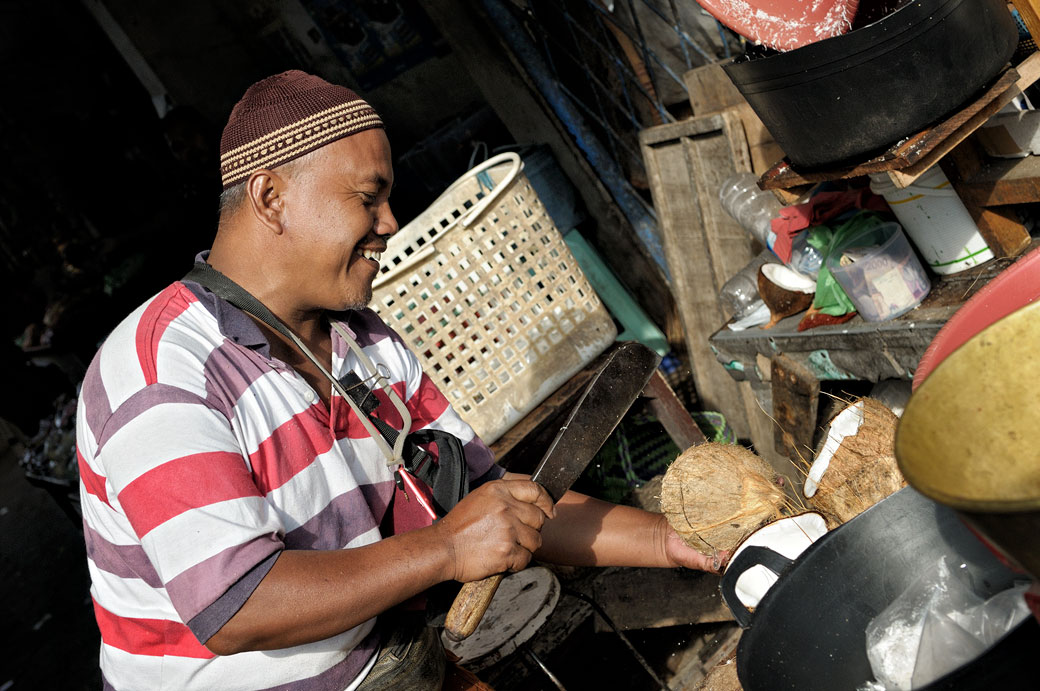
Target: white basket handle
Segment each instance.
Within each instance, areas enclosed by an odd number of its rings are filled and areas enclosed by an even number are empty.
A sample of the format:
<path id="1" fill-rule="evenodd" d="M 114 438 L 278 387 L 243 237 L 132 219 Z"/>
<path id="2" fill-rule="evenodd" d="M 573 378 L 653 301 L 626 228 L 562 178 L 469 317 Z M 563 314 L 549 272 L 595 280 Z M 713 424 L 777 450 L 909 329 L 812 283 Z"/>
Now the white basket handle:
<path id="1" fill-rule="evenodd" d="M 463 228 L 467 227 L 488 208 L 513 181 L 523 168 L 523 163 L 519 155 L 513 152 L 507 152 L 495 156 L 474 167 L 454 182 L 439 196 L 438 200 L 449 194 L 452 190 L 488 169 L 506 161 L 512 162 L 513 166 L 504 177 L 494 188 L 471 209 L 467 213 L 440 230 L 440 239 L 459 222 Z M 378 275 L 373 282 L 374 289 L 391 280 L 398 274 L 428 258 L 435 250 L 437 240 L 434 240 L 387 273 Z"/>
<path id="2" fill-rule="evenodd" d="M 514 152 L 506 152 L 488 159 L 478 166 L 472 169 L 462 178 L 454 183 L 448 190 L 453 189 L 471 176 L 475 176 L 494 166 L 507 161 L 511 162 L 513 165 L 506 175 L 485 197 L 459 220 L 463 228 L 467 227 L 494 202 L 504 189 L 509 186 L 523 167 L 523 163 L 519 155 Z"/>

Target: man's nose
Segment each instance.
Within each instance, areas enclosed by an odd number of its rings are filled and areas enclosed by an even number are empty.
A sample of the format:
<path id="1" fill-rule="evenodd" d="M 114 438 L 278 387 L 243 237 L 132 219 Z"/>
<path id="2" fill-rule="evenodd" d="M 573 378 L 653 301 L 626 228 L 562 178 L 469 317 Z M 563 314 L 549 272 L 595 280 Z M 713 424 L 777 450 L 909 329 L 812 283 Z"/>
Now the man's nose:
<path id="1" fill-rule="evenodd" d="M 378 235 L 390 236 L 396 233 L 399 229 L 398 223 L 392 211 L 388 202 L 384 206 L 380 214 L 377 225 L 376 231 Z"/>

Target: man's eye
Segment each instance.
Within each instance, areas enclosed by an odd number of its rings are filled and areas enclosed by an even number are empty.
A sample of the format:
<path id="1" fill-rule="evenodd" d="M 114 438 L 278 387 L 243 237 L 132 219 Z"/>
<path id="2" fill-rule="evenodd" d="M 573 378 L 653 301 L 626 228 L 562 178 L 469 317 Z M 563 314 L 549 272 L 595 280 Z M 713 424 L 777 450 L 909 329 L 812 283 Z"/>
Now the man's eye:
<path id="1" fill-rule="evenodd" d="M 376 201 L 375 195 L 365 193 L 361 193 L 361 197 L 363 205 L 368 206 L 372 204 Z"/>

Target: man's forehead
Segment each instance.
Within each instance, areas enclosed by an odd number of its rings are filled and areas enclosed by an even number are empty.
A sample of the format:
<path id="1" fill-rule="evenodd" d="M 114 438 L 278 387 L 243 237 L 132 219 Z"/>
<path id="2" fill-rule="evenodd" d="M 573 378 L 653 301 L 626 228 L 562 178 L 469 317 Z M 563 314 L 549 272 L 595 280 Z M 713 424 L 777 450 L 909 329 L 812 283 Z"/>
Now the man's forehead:
<path id="1" fill-rule="evenodd" d="M 388 141 L 381 130 L 370 130 L 340 140 L 329 145 L 327 149 L 332 158 L 360 182 L 374 184 L 381 187 L 390 186 L 393 180 L 392 160 Z"/>

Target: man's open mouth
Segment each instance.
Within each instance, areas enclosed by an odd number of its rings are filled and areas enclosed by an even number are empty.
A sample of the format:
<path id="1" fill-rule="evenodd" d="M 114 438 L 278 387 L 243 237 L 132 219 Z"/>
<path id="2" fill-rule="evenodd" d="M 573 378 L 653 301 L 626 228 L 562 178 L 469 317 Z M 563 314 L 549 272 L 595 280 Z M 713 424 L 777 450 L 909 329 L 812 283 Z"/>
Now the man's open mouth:
<path id="1" fill-rule="evenodd" d="M 378 263 L 380 259 L 382 252 L 373 250 L 363 249 L 357 249 L 355 253 L 366 259 L 369 259 Z"/>

